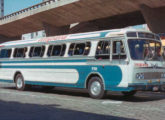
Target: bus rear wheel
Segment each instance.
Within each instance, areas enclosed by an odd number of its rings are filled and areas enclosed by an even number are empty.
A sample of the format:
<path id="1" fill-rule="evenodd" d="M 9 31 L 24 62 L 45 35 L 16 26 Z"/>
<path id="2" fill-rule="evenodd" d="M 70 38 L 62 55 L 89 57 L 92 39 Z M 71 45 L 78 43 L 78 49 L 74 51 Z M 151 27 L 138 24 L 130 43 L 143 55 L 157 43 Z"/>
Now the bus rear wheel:
<path id="1" fill-rule="evenodd" d="M 21 91 L 25 90 L 26 86 L 25 85 L 23 76 L 21 74 L 17 74 L 15 78 L 15 81 L 16 89 Z"/>
<path id="2" fill-rule="evenodd" d="M 125 96 L 129 96 L 127 97 L 132 96 L 134 96 L 135 95 L 137 91 L 133 90 L 134 91 L 128 91 L 130 92 L 124 91 L 121 93 Z"/>
<path id="3" fill-rule="evenodd" d="M 88 92 L 90 96 L 91 97 L 95 99 L 100 99 L 104 97 L 105 93 L 103 84 L 102 80 L 98 77 L 93 77 L 89 80 L 88 87 Z"/>

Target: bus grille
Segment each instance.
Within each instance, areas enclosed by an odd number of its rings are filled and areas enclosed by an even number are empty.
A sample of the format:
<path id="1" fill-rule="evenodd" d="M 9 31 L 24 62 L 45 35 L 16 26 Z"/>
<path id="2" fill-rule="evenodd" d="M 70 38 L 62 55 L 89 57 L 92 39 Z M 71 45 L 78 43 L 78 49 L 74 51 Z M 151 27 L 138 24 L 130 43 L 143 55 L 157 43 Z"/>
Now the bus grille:
<path id="1" fill-rule="evenodd" d="M 160 79 L 162 74 L 161 72 L 146 72 L 148 73 L 144 73 L 144 79 Z"/>

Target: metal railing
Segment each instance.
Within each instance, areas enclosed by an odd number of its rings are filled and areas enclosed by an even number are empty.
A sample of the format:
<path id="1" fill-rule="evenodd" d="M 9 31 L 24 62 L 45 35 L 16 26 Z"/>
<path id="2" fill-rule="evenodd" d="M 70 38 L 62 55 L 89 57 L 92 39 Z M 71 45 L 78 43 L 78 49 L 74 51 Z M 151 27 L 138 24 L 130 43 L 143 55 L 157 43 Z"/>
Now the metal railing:
<path id="1" fill-rule="evenodd" d="M 52 3 L 52 2 L 56 2 L 61 0 L 47 0 L 47 1 L 37 4 L 27 8 L 21 10 L 10 14 L 2 17 L 1 16 L 0 20 L 4 20 L 11 17 L 21 14 L 28 11 L 36 9 L 41 7 Z"/>

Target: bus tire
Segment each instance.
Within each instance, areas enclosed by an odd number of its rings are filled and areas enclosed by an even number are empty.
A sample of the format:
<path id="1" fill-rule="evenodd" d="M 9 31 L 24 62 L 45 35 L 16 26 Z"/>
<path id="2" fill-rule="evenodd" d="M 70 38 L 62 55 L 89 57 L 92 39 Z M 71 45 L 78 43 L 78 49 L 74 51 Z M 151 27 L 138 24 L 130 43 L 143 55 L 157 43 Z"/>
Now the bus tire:
<path id="1" fill-rule="evenodd" d="M 104 97 L 105 93 L 105 92 L 102 80 L 98 77 L 93 77 L 89 80 L 88 87 L 88 92 L 90 96 L 91 97 L 95 99 L 100 99 Z"/>
<path id="2" fill-rule="evenodd" d="M 130 92 L 124 91 L 122 93 L 123 95 L 127 97 L 134 96 L 135 95 L 137 91 L 133 90 L 134 91 L 128 91 Z"/>
<path id="3" fill-rule="evenodd" d="M 21 91 L 25 90 L 26 87 L 23 76 L 21 75 L 23 74 L 17 74 L 15 78 L 15 81 L 16 89 Z"/>

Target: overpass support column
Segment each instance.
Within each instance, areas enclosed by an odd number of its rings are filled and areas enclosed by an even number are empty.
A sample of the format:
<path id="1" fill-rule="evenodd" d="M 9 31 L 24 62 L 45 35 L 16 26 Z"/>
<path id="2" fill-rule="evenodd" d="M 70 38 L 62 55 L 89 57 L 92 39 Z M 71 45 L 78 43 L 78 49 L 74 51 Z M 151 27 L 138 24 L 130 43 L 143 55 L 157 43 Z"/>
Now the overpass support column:
<path id="1" fill-rule="evenodd" d="M 59 27 L 54 26 L 46 23 L 43 23 L 44 31 L 45 29 L 46 36 L 52 36 L 59 35 L 68 34 L 69 33 L 70 25 Z"/>
<path id="2" fill-rule="evenodd" d="M 157 33 L 165 33 L 165 14 L 164 16 L 165 11 L 165 7 L 157 8 L 151 8 L 145 5 L 141 5 L 141 7 L 140 5 L 141 11 L 148 26 L 151 31 Z"/>

